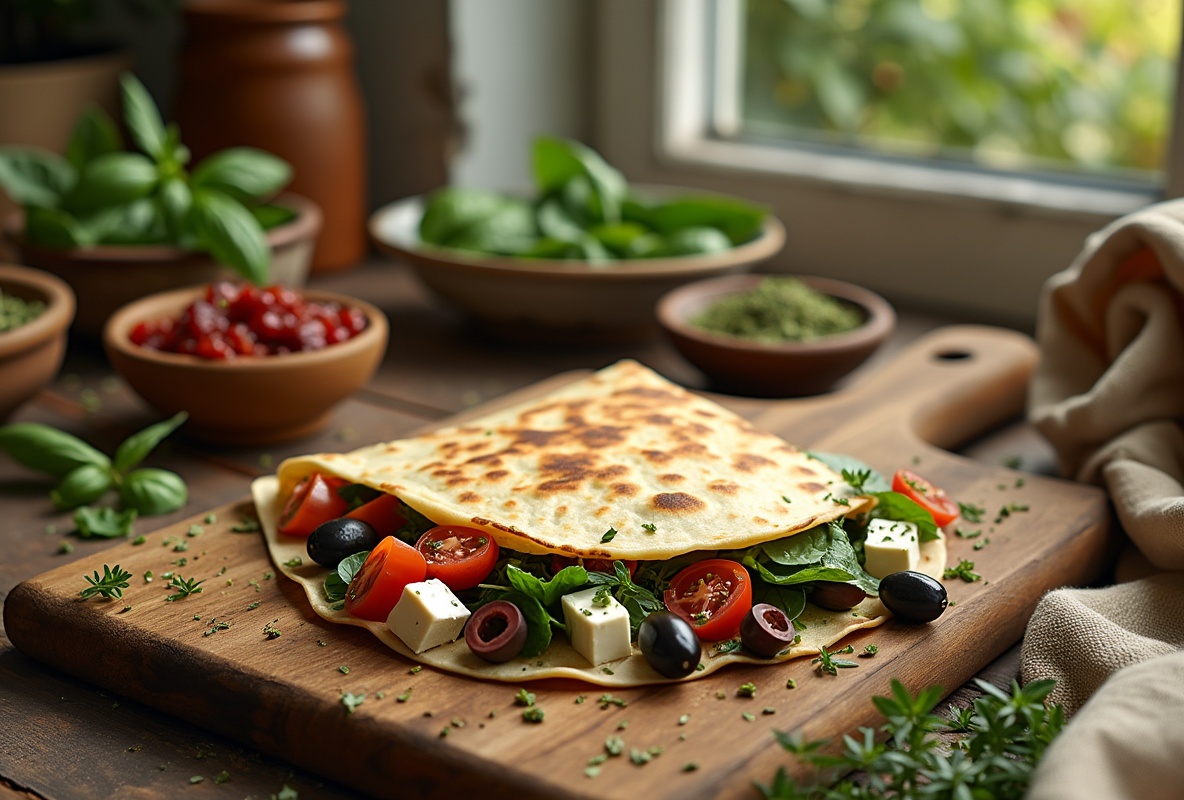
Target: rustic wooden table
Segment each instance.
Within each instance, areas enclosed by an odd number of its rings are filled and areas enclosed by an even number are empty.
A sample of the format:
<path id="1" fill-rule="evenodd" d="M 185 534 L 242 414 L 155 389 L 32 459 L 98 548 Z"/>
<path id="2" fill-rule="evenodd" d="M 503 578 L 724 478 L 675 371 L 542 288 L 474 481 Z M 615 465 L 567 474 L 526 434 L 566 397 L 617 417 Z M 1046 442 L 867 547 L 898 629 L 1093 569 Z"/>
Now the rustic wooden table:
<path id="1" fill-rule="evenodd" d="M 637 345 L 573 349 L 512 346 L 484 340 L 433 298 L 402 267 L 376 260 L 348 272 L 316 278 L 316 286 L 366 298 L 388 312 L 392 335 L 385 361 L 370 385 L 337 409 L 330 425 L 316 437 L 273 447 L 253 449 L 209 449 L 181 439 L 167 442 L 152 459 L 154 464 L 183 474 L 190 488 L 189 505 L 172 516 L 138 520 L 137 531 L 145 532 L 245 496 L 251 477 L 268 472 L 283 457 L 306 452 L 347 449 L 372 441 L 392 438 L 564 370 L 603 367 L 622 357 L 634 357 L 688 387 L 703 389 L 702 377 L 659 337 Z M 290 786 L 302 799 L 354 797 L 354 793 L 286 763 L 45 667 L 19 653 L 0 629 L 0 798 L 172 798 L 189 791 L 205 796 L 270 798 Z M 57 381 L 20 410 L 11 421 L 39 421 L 67 430 L 109 451 L 125 436 L 157 418 L 111 371 L 99 351 L 74 344 Z M 109 543 L 72 537 L 69 515 L 54 512 L 48 500 L 49 483 L 5 458 L 0 458 L 0 538 L 5 554 L 0 560 L 0 601 L 21 581 L 104 548 Z M 1052 453 L 1031 429 L 1018 420 L 962 449 L 971 457 L 995 464 L 1018 457 L 1028 471 L 1052 474 Z M 903 345 L 932 328 L 960 321 L 933 315 L 903 314 L 892 341 L 847 380 L 856 381 L 880 368 Z M 983 677 L 1001 684 L 1016 675 L 1017 653 L 1015 648 L 980 673 Z M 716 398 L 745 416 L 759 413 L 769 402 L 721 395 Z M 971 692 L 964 686 L 952 699 L 966 701 Z"/>

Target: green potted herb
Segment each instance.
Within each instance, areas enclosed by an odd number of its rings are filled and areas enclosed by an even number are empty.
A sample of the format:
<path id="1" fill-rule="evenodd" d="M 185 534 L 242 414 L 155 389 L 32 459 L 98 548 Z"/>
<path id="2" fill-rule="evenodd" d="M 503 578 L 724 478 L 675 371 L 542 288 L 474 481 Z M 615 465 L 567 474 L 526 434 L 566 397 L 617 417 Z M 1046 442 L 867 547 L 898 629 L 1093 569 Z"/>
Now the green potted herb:
<path id="1" fill-rule="evenodd" d="M 0 147 L 0 185 L 24 210 L 6 221 L 5 233 L 18 250 L 22 262 L 58 274 L 72 286 L 80 299 L 75 331 L 98 336 L 107 317 L 125 302 L 156 291 L 202 283 L 233 274 L 256 283 L 303 284 L 320 220 L 320 210 L 308 200 L 288 195 L 266 202 L 288 183 L 292 171 L 285 161 L 253 148 L 231 148 L 215 153 L 189 169 L 190 155 L 175 124 L 165 125 L 148 92 L 134 76 L 126 73 L 121 80 L 124 122 L 135 146 L 126 150 L 113 119 L 94 107 L 78 119 L 64 157 L 35 147 Z"/>

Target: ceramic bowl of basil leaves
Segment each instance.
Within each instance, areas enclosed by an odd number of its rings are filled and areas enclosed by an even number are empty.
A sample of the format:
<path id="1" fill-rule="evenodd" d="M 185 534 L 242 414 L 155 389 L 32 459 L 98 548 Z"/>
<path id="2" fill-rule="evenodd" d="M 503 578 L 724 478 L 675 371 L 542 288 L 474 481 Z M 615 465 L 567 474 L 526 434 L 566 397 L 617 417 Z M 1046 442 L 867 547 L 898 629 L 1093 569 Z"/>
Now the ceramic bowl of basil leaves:
<path id="1" fill-rule="evenodd" d="M 763 207 L 731 196 L 689 189 L 627 184 L 624 178 L 590 149 L 573 142 L 542 138 L 534 144 L 536 193 L 526 196 L 455 187 L 398 201 L 377 210 L 370 218 L 370 236 L 380 251 L 408 264 L 420 280 L 442 299 L 466 313 L 483 331 L 505 339 L 529 342 L 612 342 L 641 340 L 658 332 L 653 308 L 663 294 L 685 283 L 702 278 L 743 272 L 778 253 L 785 241 L 784 226 Z"/>

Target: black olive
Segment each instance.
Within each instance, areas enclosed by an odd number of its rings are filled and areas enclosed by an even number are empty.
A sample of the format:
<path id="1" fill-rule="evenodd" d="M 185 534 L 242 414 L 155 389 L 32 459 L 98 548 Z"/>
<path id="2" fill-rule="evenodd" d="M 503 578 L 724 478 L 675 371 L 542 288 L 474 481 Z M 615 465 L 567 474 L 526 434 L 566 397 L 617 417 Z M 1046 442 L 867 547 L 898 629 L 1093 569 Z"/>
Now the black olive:
<path id="1" fill-rule="evenodd" d="M 905 621 L 924 623 L 938 618 L 944 611 L 948 604 L 947 592 L 941 582 L 926 574 L 913 571 L 900 571 L 885 576 L 880 583 L 880 598 L 886 607 L 896 616 Z"/>
<path id="2" fill-rule="evenodd" d="M 341 561 L 353 554 L 374 549 L 382 538 L 369 523 L 351 518 L 343 517 L 324 522 L 311 533 L 306 544 L 308 555 L 317 563 L 335 570 Z"/>
<path id="3" fill-rule="evenodd" d="M 700 661 L 702 650 L 700 642 L 690 624 L 680 617 L 668 611 L 658 611 L 650 614 L 643 620 L 638 630 L 638 645 L 649 664 L 659 673 L 670 678 L 682 678 L 695 671 Z"/>
<path id="4" fill-rule="evenodd" d="M 764 658 L 772 658 L 792 645 L 795 634 L 793 624 L 783 610 L 771 604 L 760 603 L 753 606 L 741 624 L 740 632 L 743 646 L 754 654 Z"/>
<path id="5" fill-rule="evenodd" d="M 465 642 L 474 654 L 485 660 L 496 663 L 506 662 L 518 656 L 525 646 L 528 628 L 526 620 L 520 609 L 512 603 L 504 600 L 496 600 L 478 608 L 466 623 L 464 634 Z"/>
<path id="6" fill-rule="evenodd" d="M 835 611 L 844 611 L 853 608 L 864 600 L 867 596 L 863 589 L 854 584 L 826 581 L 820 581 L 815 583 L 812 591 L 809 596 L 810 601 L 822 608 Z"/>

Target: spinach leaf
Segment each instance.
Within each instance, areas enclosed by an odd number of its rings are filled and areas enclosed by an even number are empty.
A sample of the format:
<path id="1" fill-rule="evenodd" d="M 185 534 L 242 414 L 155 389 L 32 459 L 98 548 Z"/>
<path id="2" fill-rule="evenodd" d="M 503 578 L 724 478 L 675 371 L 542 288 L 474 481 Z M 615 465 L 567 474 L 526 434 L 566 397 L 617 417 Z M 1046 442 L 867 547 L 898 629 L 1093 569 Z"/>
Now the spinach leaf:
<path id="1" fill-rule="evenodd" d="M 841 474 L 844 469 L 854 473 L 865 471 L 870 472 L 870 476 L 863 484 L 864 490 L 871 493 L 891 491 L 891 485 L 883 475 L 865 463 L 855 458 L 843 454 L 824 452 L 810 451 L 806 454 L 811 458 L 822 462 L 836 472 Z"/>
<path id="2" fill-rule="evenodd" d="M 532 657 L 542 654 L 549 647 L 552 637 L 552 624 L 562 629 L 564 626 L 549 614 L 537 598 L 517 591 L 506 593 L 500 598 L 512 603 L 522 611 L 527 623 L 527 638 L 520 655 L 524 657 Z"/>
<path id="3" fill-rule="evenodd" d="M 325 599 L 330 602 L 343 601 L 350 582 L 363 565 L 370 551 L 363 551 L 349 556 L 341 561 L 336 570 L 327 575 L 324 584 Z"/>
<path id="4" fill-rule="evenodd" d="M 775 606 L 783 610 L 791 621 L 799 617 L 806 607 L 806 592 L 802 589 L 789 586 L 783 586 L 763 581 L 753 581 L 753 603 L 767 603 Z"/>
<path id="5" fill-rule="evenodd" d="M 769 560 L 782 565 L 804 565 L 820 562 L 830 548 L 832 535 L 827 525 L 820 525 L 800 533 L 763 544 L 759 548 Z"/>
<path id="6" fill-rule="evenodd" d="M 721 231 L 726 236 L 729 246 L 741 244 L 755 238 L 759 233 L 767 213 L 766 209 L 734 198 L 710 196 L 687 196 L 654 205 L 647 211 L 651 226 L 665 235 L 688 229 L 707 227 Z"/>
<path id="7" fill-rule="evenodd" d="M 519 592 L 535 599 L 545 608 L 553 607 L 562 596 L 589 584 L 588 573 L 584 567 L 576 565 L 564 567 L 549 580 L 542 579 L 512 564 L 506 566 L 506 577 L 512 587 Z"/>
<path id="8" fill-rule="evenodd" d="M 917 525 L 921 542 L 930 541 L 938 538 L 937 526 L 931 514 L 918 504 L 902 494 L 891 491 L 873 493 L 878 502 L 876 506 L 870 513 L 870 517 L 913 523 Z"/>

